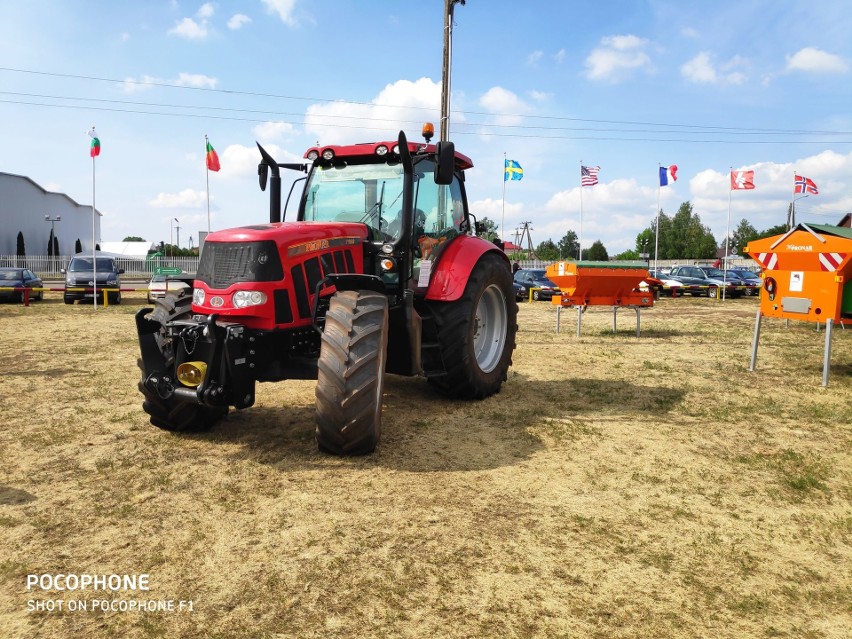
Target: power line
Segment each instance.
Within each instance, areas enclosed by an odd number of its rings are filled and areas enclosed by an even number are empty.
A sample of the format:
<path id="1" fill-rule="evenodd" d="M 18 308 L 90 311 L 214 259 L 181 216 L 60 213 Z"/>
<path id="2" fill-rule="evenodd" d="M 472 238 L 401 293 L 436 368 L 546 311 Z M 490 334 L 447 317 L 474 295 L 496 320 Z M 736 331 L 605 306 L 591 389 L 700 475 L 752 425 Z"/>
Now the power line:
<path id="1" fill-rule="evenodd" d="M 335 103 L 373 107 L 382 107 L 423 111 L 434 111 L 438 108 L 411 106 L 405 106 L 307 96 L 299 96 L 239 90 L 219 89 L 212 87 L 201 87 L 151 80 L 120 79 L 5 67 L 0 67 L 1 71 L 42 76 L 151 87 L 171 88 L 220 94 L 230 96 L 248 96 L 312 102 Z M 641 126 L 664 127 L 679 129 L 694 129 L 701 132 L 719 134 L 732 134 L 736 132 L 752 135 L 817 135 L 821 136 L 852 135 L 850 131 L 836 131 L 793 129 L 770 129 L 670 123 L 660 123 L 639 121 L 609 120 L 526 114 L 514 114 L 468 111 L 459 112 L 455 110 L 455 114 L 474 115 L 495 118 L 523 118 L 529 120 L 580 122 L 596 124 L 609 124 L 627 126 Z M 635 132 L 656 133 L 660 131 L 605 129 L 576 129 L 481 123 L 476 126 L 550 130 L 595 130 L 605 132 Z M 234 109 L 225 109 L 239 112 L 276 113 L 272 112 Z M 184 107 L 173 105 L 177 108 L 200 108 L 212 109 L 216 107 Z M 651 140 L 651 141 L 680 142 L 690 140 Z M 74 99 L 80 100 L 84 98 L 56 97 L 52 99 Z M 567 139 L 606 139 L 604 138 L 572 138 Z M 57 106 L 53 105 L 35 104 L 41 106 Z M 643 138 L 635 141 L 650 141 Z M 345 116 L 322 116 L 326 117 L 347 117 Z M 517 136 L 521 137 L 540 137 L 538 136 Z M 808 141 L 802 143 L 814 143 Z"/>
<path id="2" fill-rule="evenodd" d="M 597 141 L 640 142 L 668 142 L 710 144 L 824 144 L 826 140 L 752 140 L 738 139 L 724 140 L 688 138 L 634 137 L 590 135 L 569 135 L 505 133 L 475 130 L 484 125 L 473 123 L 458 123 L 454 135 L 530 139 L 588 140 Z M 66 104 L 57 104 L 20 100 L 0 99 L 0 104 L 13 104 L 51 108 L 120 113 L 186 118 L 204 120 L 219 120 L 258 123 L 268 123 L 268 119 L 206 114 L 178 113 L 109 107 Z M 384 120 L 388 125 L 383 127 L 334 123 L 314 122 L 315 125 L 344 129 L 354 129 L 368 131 L 387 131 L 392 125 L 406 122 Z M 304 119 L 297 122 L 282 120 L 274 121 L 296 126 L 306 124 Z M 831 144 L 852 144 L 852 140 L 832 139 Z M 695 135 L 712 135 L 712 132 L 702 132 Z M 642 131 L 624 131 L 628 133 L 638 133 Z M 461 130 L 468 127 L 474 130 Z M 365 118 L 355 118 L 360 121 Z M 371 120 L 378 122 L 382 120 Z"/>
<path id="3" fill-rule="evenodd" d="M 171 109 L 195 109 L 220 112 L 246 113 L 304 118 L 304 113 L 299 113 L 202 105 L 193 105 L 72 96 L 4 91 L 0 91 L 0 95 L 95 103 L 141 106 Z M 667 134 L 683 132 L 662 129 L 638 129 L 579 127 L 551 127 L 503 124 L 495 124 L 484 122 L 463 122 L 461 126 L 474 126 L 492 129 L 514 129 L 548 131 L 563 131 L 641 133 Z M 753 132 L 747 132 L 743 130 L 733 130 L 711 131 L 706 130 L 695 133 L 705 135 L 709 134 L 734 136 L 751 135 L 799 135 L 799 132 L 779 130 L 761 130 Z M 387 119 L 348 115 L 324 114 L 312 114 L 312 118 L 353 120 L 376 122 L 388 122 Z M 852 136 L 852 132 L 810 131 L 814 135 L 848 135 Z M 60 107 L 70 105 L 35 103 L 26 103 L 35 105 Z M 415 123 L 420 121 L 408 120 L 396 120 L 397 123 Z M 183 114 L 167 114 L 171 115 L 185 115 Z"/>

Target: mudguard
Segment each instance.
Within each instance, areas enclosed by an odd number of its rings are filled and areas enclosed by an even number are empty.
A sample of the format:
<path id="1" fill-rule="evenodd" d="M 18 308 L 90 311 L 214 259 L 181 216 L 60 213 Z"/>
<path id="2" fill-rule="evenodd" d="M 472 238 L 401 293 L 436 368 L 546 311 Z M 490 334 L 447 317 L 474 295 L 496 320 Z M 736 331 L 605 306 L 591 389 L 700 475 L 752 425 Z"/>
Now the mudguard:
<path id="1" fill-rule="evenodd" d="M 464 292 L 470 274 L 478 260 L 486 253 L 491 252 L 497 253 L 504 261 L 507 269 L 510 269 L 509 261 L 504 252 L 488 241 L 478 237 L 462 235 L 452 240 L 442 251 L 432 274 L 426 295 L 426 300 L 450 302 L 458 300 Z"/>

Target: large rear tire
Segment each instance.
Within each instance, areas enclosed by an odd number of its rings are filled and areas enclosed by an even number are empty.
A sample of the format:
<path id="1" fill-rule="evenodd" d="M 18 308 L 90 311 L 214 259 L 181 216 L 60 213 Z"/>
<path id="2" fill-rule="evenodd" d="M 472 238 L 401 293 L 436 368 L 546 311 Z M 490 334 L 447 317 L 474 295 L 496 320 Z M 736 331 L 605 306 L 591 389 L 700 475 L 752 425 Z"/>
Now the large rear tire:
<path id="1" fill-rule="evenodd" d="M 370 291 L 339 291 L 332 296 L 322 335 L 316 391 L 316 439 L 320 449 L 336 455 L 359 455 L 372 453 L 380 441 L 383 382 L 386 359 L 388 327 L 388 303 L 385 295 Z"/>
<path id="2" fill-rule="evenodd" d="M 497 254 L 488 253 L 479 260 L 471 273 L 463 294 L 459 300 L 452 302 L 433 302 L 430 306 L 434 316 L 446 375 L 429 377 L 429 382 L 447 396 L 480 399 L 496 394 L 506 379 L 515 345 L 518 307 L 515 298 L 510 270 Z"/>
<path id="3" fill-rule="evenodd" d="M 181 402 L 171 398 L 166 399 L 144 386 L 141 380 L 137 386 L 144 397 L 143 409 L 150 417 L 150 423 L 160 429 L 176 432 L 198 432 L 211 429 L 216 423 L 228 413 L 228 407 L 212 407 L 186 402 Z M 171 339 L 166 335 L 165 326 L 168 322 L 188 316 L 191 312 L 192 298 L 178 298 L 169 295 L 157 300 L 155 308 L 148 317 L 160 323 L 161 327 L 155 338 L 166 364 L 166 370 L 172 370 L 174 366 L 174 346 Z M 137 362 L 142 370 L 142 363 L 140 358 Z"/>

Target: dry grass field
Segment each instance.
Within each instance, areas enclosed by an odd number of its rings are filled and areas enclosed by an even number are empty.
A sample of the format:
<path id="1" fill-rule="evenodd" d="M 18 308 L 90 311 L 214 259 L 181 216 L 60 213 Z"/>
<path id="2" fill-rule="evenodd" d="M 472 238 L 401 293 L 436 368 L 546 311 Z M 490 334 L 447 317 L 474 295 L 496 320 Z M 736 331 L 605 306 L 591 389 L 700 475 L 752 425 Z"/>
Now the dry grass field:
<path id="1" fill-rule="evenodd" d="M 0 635 L 4 637 L 335 638 L 366 637 L 723 638 L 769 637 L 846 639 L 852 635 L 852 331 L 835 330 L 830 385 L 821 388 L 823 337 L 812 325 L 765 320 L 756 373 L 748 372 L 756 300 L 665 299 L 642 317 L 643 336 L 636 338 L 633 313 L 621 313 L 618 334 L 611 333 L 611 311 L 589 310 L 577 338 L 574 310 L 563 314 L 562 333 L 555 334 L 555 311 L 548 303 L 521 304 L 514 365 L 500 395 L 481 402 L 446 401 L 432 392 L 424 379 L 391 378 L 386 382 L 382 447 L 373 456 L 343 459 L 319 454 L 313 440 L 313 381 L 260 385 L 256 407 L 231 415 L 212 433 L 173 435 L 149 426 L 138 392 L 133 314 L 144 300 L 129 293 L 120 307 L 65 306 L 55 293 L 41 304 L 0 306 L 0 380 Z M 27 574 L 149 574 L 149 591 L 27 591 Z M 92 605 L 92 600 L 192 601 L 192 608 L 167 612 L 68 610 L 69 603 Z M 33 601 L 63 600 L 63 611 L 30 610 Z"/>

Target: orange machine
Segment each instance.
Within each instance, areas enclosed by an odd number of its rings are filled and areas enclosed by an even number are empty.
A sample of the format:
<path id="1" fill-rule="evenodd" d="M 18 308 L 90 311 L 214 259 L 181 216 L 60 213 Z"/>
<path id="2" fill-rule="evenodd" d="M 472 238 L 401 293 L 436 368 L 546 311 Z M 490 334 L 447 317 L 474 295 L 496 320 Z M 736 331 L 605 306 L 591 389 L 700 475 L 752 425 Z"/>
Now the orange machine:
<path id="1" fill-rule="evenodd" d="M 814 322 L 825 322 L 830 319 L 834 324 L 852 325 L 852 229 L 834 226 L 813 224 L 799 224 L 788 233 L 750 242 L 744 250 L 763 267 L 760 313 L 764 316 Z"/>
<path id="2" fill-rule="evenodd" d="M 752 350 L 750 370 L 755 371 L 762 316 L 772 317 L 826 324 L 822 386 L 827 386 L 830 367 L 832 327 L 836 324 L 852 326 L 852 229 L 836 226 L 801 223 L 787 233 L 750 242 L 745 251 L 763 267 L 760 307 L 757 313 Z"/>
<path id="3" fill-rule="evenodd" d="M 565 307 L 576 307 L 578 311 L 577 318 L 577 336 L 580 337 L 582 312 L 590 305 L 601 306 L 611 306 L 613 310 L 613 334 L 617 328 L 617 312 L 619 308 L 633 308 L 636 312 L 636 333 L 638 338 L 641 332 L 641 308 L 653 307 L 654 297 L 652 292 L 639 290 L 640 283 L 649 277 L 647 266 L 644 262 L 620 262 L 580 261 L 578 262 L 558 262 L 549 266 L 546 271 L 547 278 L 559 286 L 563 294 L 553 296 L 552 303 L 557 306 L 556 332 L 560 330 L 560 311 Z"/>
<path id="4" fill-rule="evenodd" d="M 653 294 L 639 290 L 640 283 L 649 277 L 647 266 L 644 262 L 622 262 L 580 261 L 578 262 L 558 262 L 549 266 L 546 271 L 546 277 L 558 285 L 563 294 L 552 298 L 552 304 L 563 306 L 584 306 L 595 305 L 641 307 L 653 306 Z"/>

